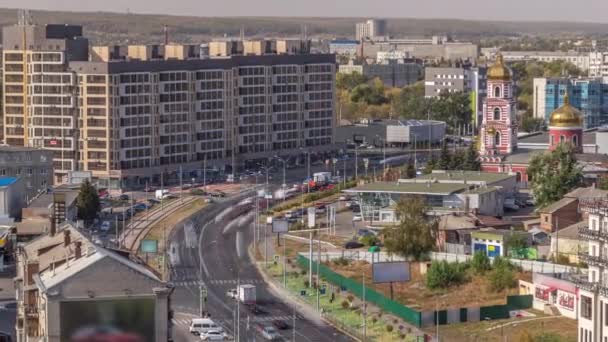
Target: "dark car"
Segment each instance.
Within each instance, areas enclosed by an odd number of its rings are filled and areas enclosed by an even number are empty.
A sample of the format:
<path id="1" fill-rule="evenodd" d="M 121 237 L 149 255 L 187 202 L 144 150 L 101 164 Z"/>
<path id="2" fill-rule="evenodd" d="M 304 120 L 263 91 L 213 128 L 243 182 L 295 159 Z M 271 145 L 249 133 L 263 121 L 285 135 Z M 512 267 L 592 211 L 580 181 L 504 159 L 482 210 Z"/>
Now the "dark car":
<path id="1" fill-rule="evenodd" d="M 120 201 L 121 200 L 125 200 L 125 201 L 130 199 L 128 195 L 127 194 L 123 194 L 119 196 Z"/>
<path id="2" fill-rule="evenodd" d="M 345 243 L 344 246 L 345 249 L 353 249 L 360 248 L 364 246 L 363 244 L 357 241 L 349 241 Z"/>
<path id="3" fill-rule="evenodd" d="M 256 305 L 249 305 L 248 308 L 249 312 L 254 315 L 263 315 L 267 313 L 267 312 L 263 310 L 260 306 Z"/>
<path id="4" fill-rule="evenodd" d="M 12 339 L 10 334 L 4 332 L 0 332 L 0 342 L 12 342 Z"/>
<path id="5" fill-rule="evenodd" d="M 285 330 L 289 328 L 289 325 L 285 322 L 287 321 L 281 320 L 273 320 L 272 323 L 274 327 L 280 330 Z"/>

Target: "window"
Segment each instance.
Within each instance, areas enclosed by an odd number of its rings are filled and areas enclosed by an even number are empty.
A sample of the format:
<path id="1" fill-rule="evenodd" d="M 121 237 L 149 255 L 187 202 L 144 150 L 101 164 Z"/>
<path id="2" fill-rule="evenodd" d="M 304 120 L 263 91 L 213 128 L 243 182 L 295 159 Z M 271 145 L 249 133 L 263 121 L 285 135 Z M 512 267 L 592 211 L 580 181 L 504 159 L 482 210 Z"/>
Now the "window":
<path id="1" fill-rule="evenodd" d="M 592 299 L 589 297 L 582 295 L 580 296 L 581 308 L 581 317 L 590 320 L 592 316 Z"/>
<path id="2" fill-rule="evenodd" d="M 554 144 L 554 137 L 552 134 L 550 137 L 550 146 L 553 146 Z"/>
<path id="3" fill-rule="evenodd" d="M 501 113 L 501 109 L 497 107 L 495 109 L 494 107 L 493 115 L 493 119 L 496 120 L 500 120 Z"/>
<path id="4" fill-rule="evenodd" d="M 560 143 L 563 143 L 565 141 L 565 137 L 566 136 L 562 135 L 560 137 Z"/>
<path id="5" fill-rule="evenodd" d="M 572 143 L 574 147 L 577 147 L 578 145 L 578 139 L 577 135 L 573 135 L 575 136 L 572 136 Z"/>
<path id="6" fill-rule="evenodd" d="M 500 97 L 500 87 L 498 86 L 497 85 L 494 89 L 494 97 Z"/>
<path id="7" fill-rule="evenodd" d="M 547 216 L 546 217 L 545 215 L 544 220 L 546 224 L 549 220 L 549 217 Z"/>
<path id="8" fill-rule="evenodd" d="M 501 139 L 499 131 L 498 133 L 497 131 L 494 137 L 494 142 L 495 146 L 500 146 L 501 142 Z"/>

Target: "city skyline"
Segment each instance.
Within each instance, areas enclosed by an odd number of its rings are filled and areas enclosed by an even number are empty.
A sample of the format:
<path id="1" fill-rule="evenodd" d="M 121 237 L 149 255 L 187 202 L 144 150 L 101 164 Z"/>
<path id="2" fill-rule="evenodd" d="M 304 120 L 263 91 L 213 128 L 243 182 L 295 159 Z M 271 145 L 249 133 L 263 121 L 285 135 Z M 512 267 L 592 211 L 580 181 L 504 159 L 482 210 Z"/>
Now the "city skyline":
<path id="1" fill-rule="evenodd" d="M 411 3 L 406 1 L 386 0 L 379 4 L 361 2 L 355 7 L 353 1 L 337 0 L 332 8 L 327 8 L 322 0 L 311 0 L 304 3 L 292 2 L 279 3 L 272 0 L 257 0 L 254 6 L 248 6 L 248 2 L 241 0 L 228 0 L 220 2 L 206 3 L 202 7 L 200 2 L 193 0 L 179 0 L 171 3 L 156 1 L 134 0 L 127 3 L 117 0 L 109 0 L 104 2 L 102 7 L 96 3 L 92 3 L 73 0 L 61 0 L 50 2 L 46 0 L 31 0 L 25 1 L 7 0 L 4 5 L 10 8 L 23 8 L 47 10 L 106 12 L 185 15 L 206 17 L 213 16 L 269 16 L 362 17 L 413 18 L 431 18 L 475 20 L 528 21 L 559 21 L 608 23 L 608 19 L 602 14 L 608 11 L 608 3 L 596 0 L 582 0 L 575 3 L 564 0 L 540 0 L 532 2 L 521 0 L 515 0 L 508 2 L 490 2 L 479 0 L 464 0 L 457 6 L 447 4 L 445 0 L 430 0 L 412 7 Z M 318 8 L 326 8 L 320 14 Z"/>

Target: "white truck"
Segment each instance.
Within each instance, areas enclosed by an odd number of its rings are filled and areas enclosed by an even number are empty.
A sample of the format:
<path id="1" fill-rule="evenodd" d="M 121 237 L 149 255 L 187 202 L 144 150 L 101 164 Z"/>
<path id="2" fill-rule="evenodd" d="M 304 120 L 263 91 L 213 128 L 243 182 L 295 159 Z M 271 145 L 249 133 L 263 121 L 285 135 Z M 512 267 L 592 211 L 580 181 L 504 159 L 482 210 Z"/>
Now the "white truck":
<path id="1" fill-rule="evenodd" d="M 155 193 L 155 197 L 157 200 L 161 200 L 165 198 L 169 195 L 169 191 L 168 189 L 165 189 L 161 190 L 156 190 Z"/>
<path id="2" fill-rule="evenodd" d="M 328 183 L 331 179 L 331 172 L 316 172 L 318 173 L 313 173 L 313 180 L 317 183 Z"/>
<path id="3" fill-rule="evenodd" d="M 238 292 L 238 300 L 242 302 L 241 303 L 249 305 L 254 305 L 256 302 L 256 287 L 253 285 L 249 284 L 245 284 L 243 285 L 239 285 Z"/>

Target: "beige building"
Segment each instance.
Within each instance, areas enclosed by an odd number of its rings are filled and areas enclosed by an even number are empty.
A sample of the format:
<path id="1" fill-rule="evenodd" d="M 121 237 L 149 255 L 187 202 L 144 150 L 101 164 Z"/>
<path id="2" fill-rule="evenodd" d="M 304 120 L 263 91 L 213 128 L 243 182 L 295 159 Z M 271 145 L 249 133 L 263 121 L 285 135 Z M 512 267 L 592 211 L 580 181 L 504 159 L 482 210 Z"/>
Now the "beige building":
<path id="1" fill-rule="evenodd" d="M 70 225 L 63 225 L 60 231 L 43 236 L 19 248 L 17 263 L 17 276 L 15 280 L 17 296 L 17 341 L 68 341 L 75 334 L 84 332 L 83 328 L 105 324 L 103 316 L 109 314 L 113 316 L 116 339 L 121 334 L 138 334 L 142 341 L 167 341 L 171 333 L 169 317 L 171 288 L 161 281 L 155 273 L 136 260 L 95 245 Z M 108 284 L 120 284 L 120 286 L 108 286 Z"/>
<path id="2" fill-rule="evenodd" d="M 276 155 L 295 153 L 302 149 L 319 150 L 332 148 L 334 127 L 335 57 L 329 54 L 276 54 L 276 43 L 271 43 L 271 54 L 266 54 L 266 41 L 247 41 L 250 55 L 243 55 L 243 41 L 210 42 L 209 47 L 210 59 L 182 58 L 196 52 L 190 47 L 141 46 L 94 48 L 90 60 L 77 54 L 73 58 L 71 49 L 74 41 L 83 41 L 80 27 L 65 26 L 65 32 L 50 26 L 18 25 L 4 28 L 4 44 L 15 49 L 4 51 L 5 63 L 13 71 L 5 76 L 7 90 L 4 120 L 6 141 L 12 145 L 41 146 L 54 150 L 56 182 L 61 182 L 68 171 L 91 171 L 94 180 L 100 187 L 117 188 L 143 185 L 147 182 L 159 183 L 161 174 L 177 180 L 179 171 L 188 179 L 200 173 L 205 158 L 209 166 L 230 170 L 248 161 L 265 160 Z M 25 29 L 41 41 L 40 49 L 48 47 L 47 40 L 60 36 L 59 45 L 49 45 L 54 50 L 39 52 L 35 43 L 33 52 L 26 50 L 27 58 L 42 58 L 43 69 L 33 62 L 25 70 L 40 70 L 38 75 L 19 74 L 25 52 L 20 48 L 22 33 Z M 282 51 L 297 52 L 292 44 L 282 43 Z M 37 80 L 40 75 L 40 83 L 30 84 L 26 80 Z M 88 44 L 77 44 L 77 53 Z"/>

